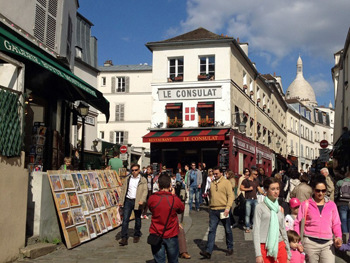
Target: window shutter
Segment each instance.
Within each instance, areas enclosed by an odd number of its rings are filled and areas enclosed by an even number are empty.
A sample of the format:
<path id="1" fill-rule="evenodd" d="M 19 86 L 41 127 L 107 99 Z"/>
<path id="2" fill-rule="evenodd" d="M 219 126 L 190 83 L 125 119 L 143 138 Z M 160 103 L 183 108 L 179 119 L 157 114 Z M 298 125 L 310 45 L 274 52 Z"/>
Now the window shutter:
<path id="1" fill-rule="evenodd" d="M 111 93 L 115 93 L 116 91 L 116 79 L 117 78 L 113 77 L 111 79 L 112 86 L 111 87 Z"/>
<path id="2" fill-rule="evenodd" d="M 120 105 L 118 104 L 116 105 L 115 114 L 115 121 L 119 121 L 120 119 Z"/>
<path id="3" fill-rule="evenodd" d="M 319 123 L 323 124 L 323 120 L 322 113 L 320 110 L 318 113 L 318 117 Z"/>
<path id="4" fill-rule="evenodd" d="M 124 121 L 124 104 L 120 104 L 119 107 L 120 105 L 120 121 Z"/>
<path id="5" fill-rule="evenodd" d="M 110 131 L 110 136 L 109 141 L 112 143 L 114 143 L 114 131 Z"/>
<path id="6" fill-rule="evenodd" d="M 125 78 L 125 92 L 128 93 L 129 93 L 129 89 L 130 79 L 127 75 Z"/>
<path id="7" fill-rule="evenodd" d="M 128 131 L 124 131 L 124 135 L 123 144 L 127 144 L 128 142 Z"/>

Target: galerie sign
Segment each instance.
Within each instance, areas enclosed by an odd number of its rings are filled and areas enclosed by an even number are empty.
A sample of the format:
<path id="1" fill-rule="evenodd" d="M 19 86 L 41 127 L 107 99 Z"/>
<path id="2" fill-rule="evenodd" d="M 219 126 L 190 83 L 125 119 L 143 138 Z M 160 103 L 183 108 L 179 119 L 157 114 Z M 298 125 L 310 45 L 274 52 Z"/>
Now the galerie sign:
<path id="1" fill-rule="evenodd" d="M 222 98 L 222 88 L 220 87 L 202 87 L 198 88 L 170 88 L 160 89 L 158 90 L 159 96 L 159 100 L 161 101 L 174 100 L 180 100 L 201 99 L 218 99 Z"/>

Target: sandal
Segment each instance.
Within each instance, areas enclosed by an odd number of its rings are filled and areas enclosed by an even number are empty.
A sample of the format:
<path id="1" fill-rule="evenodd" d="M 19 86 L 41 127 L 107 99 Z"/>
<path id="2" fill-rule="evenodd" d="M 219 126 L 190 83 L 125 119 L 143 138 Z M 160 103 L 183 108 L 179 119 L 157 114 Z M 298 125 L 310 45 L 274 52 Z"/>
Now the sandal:
<path id="1" fill-rule="evenodd" d="M 245 232 L 246 233 L 250 233 L 250 229 L 246 229 Z"/>

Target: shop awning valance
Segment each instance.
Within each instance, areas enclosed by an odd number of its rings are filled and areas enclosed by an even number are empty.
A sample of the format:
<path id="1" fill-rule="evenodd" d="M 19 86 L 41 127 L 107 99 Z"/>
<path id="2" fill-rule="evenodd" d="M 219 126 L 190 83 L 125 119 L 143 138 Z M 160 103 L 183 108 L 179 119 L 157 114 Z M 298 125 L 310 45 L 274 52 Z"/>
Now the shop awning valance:
<path id="1" fill-rule="evenodd" d="M 147 134 L 143 137 L 143 142 L 157 143 L 178 142 L 189 142 L 212 141 L 220 141 L 225 139 L 225 135 L 228 131 L 228 129 L 198 129 L 194 130 L 187 130 L 165 131 L 152 131 Z"/>
<path id="2" fill-rule="evenodd" d="M 104 98 L 102 93 L 75 75 L 68 69 L 59 63 L 59 61 L 45 53 L 41 48 L 36 46 L 19 34 L 17 36 L 16 32 L 6 28 L 6 26 L 0 23 L 0 51 L 9 54 L 13 54 L 26 64 L 26 62 L 30 62 L 30 65 L 36 65 L 59 77 L 74 90 L 66 93 L 67 100 L 72 101 L 82 100 L 88 103 L 95 108 L 105 114 L 107 122 L 109 118 L 109 102 Z"/>
<path id="3" fill-rule="evenodd" d="M 200 108 L 213 108 L 214 106 L 214 102 L 198 102 L 197 107 Z"/>
<path id="4" fill-rule="evenodd" d="M 182 103 L 167 103 L 166 105 L 166 109 L 181 109 L 182 107 Z"/>

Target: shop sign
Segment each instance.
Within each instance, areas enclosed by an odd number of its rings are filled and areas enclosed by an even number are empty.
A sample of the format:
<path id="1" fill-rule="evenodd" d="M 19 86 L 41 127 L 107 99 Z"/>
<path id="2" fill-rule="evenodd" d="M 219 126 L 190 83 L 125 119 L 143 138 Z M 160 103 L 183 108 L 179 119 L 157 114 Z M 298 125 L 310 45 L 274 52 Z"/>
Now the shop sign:
<path id="1" fill-rule="evenodd" d="M 265 159 L 272 160 L 272 154 L 262 151 L 258 149 L 257 148 L 257 153 L 260 154 L 261 157 Z"/>
<path id="2" fill-rule="evenodd" d="M 152 138 L 153 137 L 147 138 L 145 138 L 144 142 L 158 143 L 167 142 L 187 142 L 206 141 L 214 141 L 223 140 L 224 138 L 224 136 L 188 136 L 186 137 L 163 137 L 165 138 L 160 137 Z"/>
<path id="3" fill-rule="evenodd" d="M 159 98 L 160 101 L 177 100 L 183 100 L 204 99 L 218 99 L 222 98 L 222 88 L 220 87 L 202 87 L 198 88 L 165 88 L 166 89 L 159 88 L 158 92 Z"/>
<path id="4" fill-rule="evenodd" d="M 232 138 L 233 146 L 244 150 L 252 153 L 255 154 L 255 146 L 245 142 L 244 141 L 239 139 L 235 137 Z"/>

